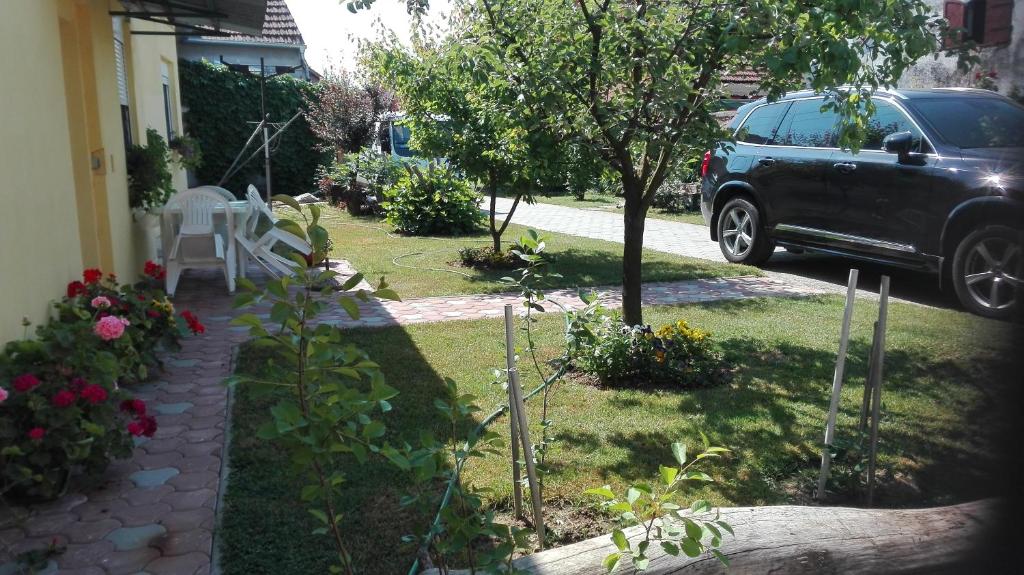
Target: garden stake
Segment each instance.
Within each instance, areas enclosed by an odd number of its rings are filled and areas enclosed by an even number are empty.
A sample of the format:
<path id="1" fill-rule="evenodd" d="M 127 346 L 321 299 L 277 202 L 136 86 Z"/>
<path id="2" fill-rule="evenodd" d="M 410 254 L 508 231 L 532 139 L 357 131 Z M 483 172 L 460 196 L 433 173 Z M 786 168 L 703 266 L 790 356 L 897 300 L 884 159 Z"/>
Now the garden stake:
<path id="1" fill-rule="evenodd" d="M 868 372 L 865 379 L 860 415 L 859 425 L 858 429 L 862 434 L 866 429 L 868 415 L 870 411 L 871 399 L 871 395 L 873 387 L 873 378 L 875 359 L 878 353 L 877 349 L 878 339 L 878 323 L 876 320 L 873 327 L 873 337 L 868 359 Z"/>
<path id="2" fill-rule="evenodd" d="M 879 420 L 885 351 L 885 346 L 889 285 L 890 277 L 882 275 L 881 282 L 878 327 L 878 337 L 877 352 L 872 374 L 873 392 L 871 411 L 871 417 L 870 448 L 868 464 L 868 486 L 867 503 L 868 507 L 872 506 L 874 494 L 877 450 L 879 427 Z"/>
<path id="3" fill-rule="evenodd" d="M 517 405 L 513 398 L 511 375 L 516 368 L 515 363 L 514 335 L 509 326 L 508 318 L 511 314 L 511 306 L 506 306 L 506 360 L 508 375 L 507 379 L 510 414 L 511 449 L 512 461 L 513 491 L 514 514 L 516 518 L 523 518 L 522 503 L 522 495 L 521 474 L 519 462 L 518 429 L 518 412 Z"/>
<path id="4" fill-rule="evenodd" d="M 512 367 L 509 371 L 509 387 L 512 398 L 512 412 L 516 417 L 519 429 L 519 437 L 522 443 L 524 458 L 533 506 L 534 526 L 538 537 L 539 549 L 544 550 L 545 535 L 541 497 L 534 463 L 532 445 L 529 437 L 528 422 L 526 418 L 524 403 L 517 370 L 513 354 L 510 359 Z M 514 324 L 512 307 L 511 303 L 504 307 L 506 336 L 507 340 L 513 337 Z"/>
<path id="5" fill-rule="evenodd" d="M 826 484 L 829 473 L 831 458 L 830 450 L 834 437 L 836 417 L 842 389 L 849 338 L 850 328 L 855 300 L 858 275 L 858 269 L 850 269 L 845 310 L 842 322 L 839 347 L 832 386 L 832 393 L 827 418 L 824 444 L 817 490 L 817 500 L 825 499 Z"/>

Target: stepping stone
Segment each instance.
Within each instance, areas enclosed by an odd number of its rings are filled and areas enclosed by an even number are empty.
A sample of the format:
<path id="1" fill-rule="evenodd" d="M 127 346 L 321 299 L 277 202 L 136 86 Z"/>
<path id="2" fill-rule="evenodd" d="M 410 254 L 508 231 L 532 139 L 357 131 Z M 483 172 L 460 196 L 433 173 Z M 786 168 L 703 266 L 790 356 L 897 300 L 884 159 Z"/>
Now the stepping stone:
<path id="1" fill-rule="evenodd" d="M 229 321 L 233 319 L 233 317 L 229 315 L 219 315 L 217 316 L 211 316 L 205 319 L 208 321 L 213 322 Z"/>
<path id="2" fill-rule="evenodd" d="M 119 528 L 108 534 L 105 538 L 113 543 L 117 551 L 127 551 L 137 549 L 148 546 L 149 542 L 156 537 L 164 535 L 167 531 L 164 526 L 156 524 L 151 524 L 138 527 L 125 527 Z"/>
<path id="3" fill-rule="evenodd" d="M 160 404 L 156 405 L 152 408 L 157 412 L 163 415 L 181 414 L 194 406 L 194 404 L 190 402 L 180 402 L 182 403 Z"/>
<path id="4" fill-rule="evenodd" d="M 154 487 L 165 484 L 166 481 L 180 473 L 178 469 L 171 467 L 133 472 L 129 477 L 137 487 Z"/>
<path id="5" fill-rule="evenodd" d="M 142 436 L 136 436 L 132 438 L 134 446 L 138 447 L 150 441 L 150 438 Z"/>
<path id="6" fill-rule="evenodd" d="M 185 368 L 194 367 L 199 364 L 199 360 L 195 359 L 172 359 L 166 362 L 175 367 Z"/>

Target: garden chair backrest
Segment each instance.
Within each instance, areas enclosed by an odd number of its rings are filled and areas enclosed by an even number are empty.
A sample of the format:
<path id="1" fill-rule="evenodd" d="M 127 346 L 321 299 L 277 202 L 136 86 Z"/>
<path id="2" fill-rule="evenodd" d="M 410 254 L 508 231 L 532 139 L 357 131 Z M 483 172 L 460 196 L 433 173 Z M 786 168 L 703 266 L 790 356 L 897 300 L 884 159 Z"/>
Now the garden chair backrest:
<path id="1" fill-rule="evenodd" d="M 229 201 L 234 201 L 237 199 L 233 193 L 226 189 L 218 186 L 208 185 L 200 186 L 193 189 L 202 189 L 215 192 L 220 195 L 225 199 Z"/>
<path id="2" fill-rule="evenodd" d="M 204 189 L 195 188 L 176 193 L 168 203 L 169 207 L 180 208 L 182 216 L 182 228 L 187 229 L 193 234 L 202 231 L 212 234 L 214 230 L 214 213 L 219 209 L 223 210 L 227 223 L 227 229 L 232 229 L 232 215 L 229 203 L 220 193 Z"/>
<path id="3" fill-rule="evenodd" d="M 268 207 L 261 197 L 257 189 L 250 184 L 247 189 L 246 195 L 250 208 L 247 233 L 249 237 L 255 238 L 257 226 L 260 214 L 266 215 L 272 224 L 276 221 Z"/>

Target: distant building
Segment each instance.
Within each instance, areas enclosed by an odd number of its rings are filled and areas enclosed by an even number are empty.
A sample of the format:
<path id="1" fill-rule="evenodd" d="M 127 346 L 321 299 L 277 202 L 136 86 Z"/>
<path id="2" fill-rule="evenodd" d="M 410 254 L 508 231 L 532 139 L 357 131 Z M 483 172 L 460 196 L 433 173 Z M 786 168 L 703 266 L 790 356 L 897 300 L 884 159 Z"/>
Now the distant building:
<path id="1" fill-rule="evenodd" d="M 177 49 L 179 57 L 191 61 L 207 60 L 211 62 L 245 66 L 254 73 L 259 74 L 261 57 L 268 75 L 283 71 L 288 68 L 295 68 L 294 77 L 316 82 L 321 76 L 309 68 L 304 56 L 306 44 L 285 0 L 266 0 L 266 14 L 260 35 L 233 34 L 218 36 L 179 36 Z"/>
<path id="2" fill-rule="evenodd" d="M 936 13 L 945 17 L 953 28 L 964 28 L 963 39 L 975 42 L 979 47 L 980 64 L 965 75 L 956 70 L 956 59 L 943 56 L 923 58 L 908 70 L 898 83 L 901 88 L 964 87 L 977 85 L 980 80 L 994 84 L 1000 93 L 1009 94 L 1015 89 L 1024 91 L 1024 6 L 1024 2 L 1011 0 L 926 0 Z M 996 77 L 986 80 L 990 72 L 994 72 Z"/>

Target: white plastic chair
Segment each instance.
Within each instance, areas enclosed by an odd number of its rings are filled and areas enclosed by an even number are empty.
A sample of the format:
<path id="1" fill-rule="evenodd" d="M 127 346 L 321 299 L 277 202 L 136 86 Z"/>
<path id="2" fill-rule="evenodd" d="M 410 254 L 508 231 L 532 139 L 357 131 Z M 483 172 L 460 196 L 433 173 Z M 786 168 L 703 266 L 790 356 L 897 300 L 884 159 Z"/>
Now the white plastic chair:
<path id="1" fill-rule="evenodd" d="M 295 263 L 287 258 L 272 251 L 273 247 L 279 242 L 290 247 L 303 254 L 308 254 L 312 252 L 312 247 L 308 241 L 276 227 L 277 218 L 262 199 L 255 187 L 250 185 L 247 190 L 247 197 L 250 209 L 245 229 L 238 232 L 237 239 L 239 244 L 248 252 L 249 256 L 256 260 L 269 274 L 276 277 L 293 274 Z M 269 220 L 273 226 L 261 235 L 257 234 L 258 224 L 261 214 Z"/>
<path id="2" fill-rule="evenodd" d="M 223 270 L 229 292 L 235 292 L 234 243 L 228 230 L 234 229 L 233 218 L 229 201 L 222 195 L 214 191 L 196 188 L 177 193 L 167 203 L 164 211 L 181 212 L 181 224 L 175 234 L 173 246 L 167 259 L 166 292 L 173 297 L 183 269 L 202 268 L 219 268 Z M 224 213 L 225 225 L 222 230 L 215 222 L 215 214 Z"/>

